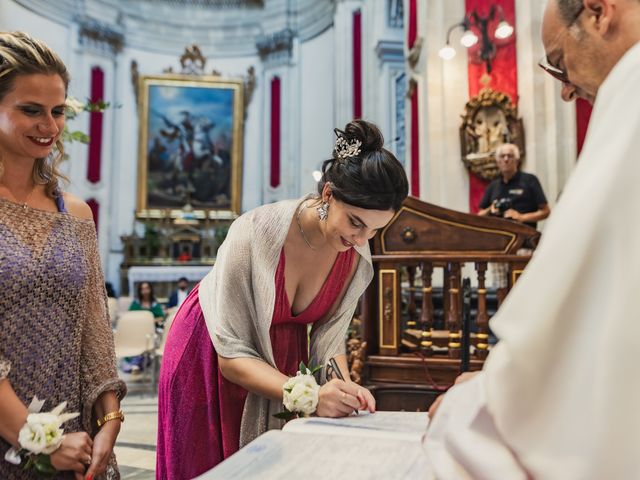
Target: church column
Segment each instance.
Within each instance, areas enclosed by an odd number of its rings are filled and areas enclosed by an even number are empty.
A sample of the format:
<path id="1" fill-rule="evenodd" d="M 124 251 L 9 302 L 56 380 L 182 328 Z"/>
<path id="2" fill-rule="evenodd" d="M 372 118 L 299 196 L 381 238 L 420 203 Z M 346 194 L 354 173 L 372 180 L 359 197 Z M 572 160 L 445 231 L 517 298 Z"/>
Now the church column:
<path id="1" fill-rule="evenodd" d="M 263 63 L 262 82 L 265 91 L 262 123 L 264 133 L 263 162 L 262 203 L 268 203 L 288 198 L 294 198 L 300 195 L 300 160 L 301 156 L 300 145 L 300 73 L 298 58 L 299 42 L 293 30 L 287 28 L 261 38 L 256 45 Z"/>
<path id="2" fill-rule="evenodd" d="M 92 101 L 105 101 L 111 103 L 112 107 L 103 113 L 81 113 L 69 127 L 73 130 L 77 129 L 89 133 L 90 137 L 89 146 L 77 143 L 72 144 L 68 152 L 72 160 L 66 164 L 71 177 L 75 179 L 69 190 L 86 201 L 91 207 L 97 226 L 117 224 L 117 208 L 112 208 L 121 192 L 115 180 L 116 163 L 113 159 L 115 138 L 114 117 L 114 106 L 117 102 L 117 58 L 123 49 L 124 37 L 122 33 L 111 26 L 89 17 L 80 15 L 76 18 L 72 28 L 72 46 L 73 54 L 69 71 L 73 72 L 70 93 L 82 102 L 89 97 Z M 114 264 L 116 269 L 121 258 L 116 262 L 110 262 L 110 252 L 120 248 L 116 229 L 102 228 L 97 230 L 101 257 L 106 265 L 105 273 L 108 278 L 117 278 L 118 272 L 109 268 Z"/>
<path id="3" fill-rule="evenodd" d="M 417 61 L 416 68 L 412 75 L 419 90 L 419 114 L 422 124 L 420 135 L 420 188 L 421 198 L 432 203 L 464 212 L 468 211 L 468 174 L 461 160 L 460 139 L 460 116 L 468 99 L 467 55 L 462 47 L 455 46 L 458 53 L 453 59 L 446 61 L 439 57 L 438 51 L 445 44 L 448 27 L 462 19 L 465 12 L 463 2 L 436 2 L 421 0 L 418 3 L 418 17 L 423 20 L 418 23 L 418 37 L 424 38 L 422 52 Z"/>
<path id="4" fill-rule="evenodd" d="M 356 99 L 355 92 L 357 88 L 362 88 L 362 82 L 358 80 L 354 60 L 362 59 L 362 50 L 360 53 L 354 52 L 354 45 L 361 45 L 361 39 L 363 20 L 363 0 L 338 0 L 336 4 L 334 28 L 335 42 L 334 56 L 335 60 L 335 126 L 343 126 L 355 117 Z M 362 106 L 361 99 L 358 105 Z M 359 37 L 360 41 L 354 41 Z"/>

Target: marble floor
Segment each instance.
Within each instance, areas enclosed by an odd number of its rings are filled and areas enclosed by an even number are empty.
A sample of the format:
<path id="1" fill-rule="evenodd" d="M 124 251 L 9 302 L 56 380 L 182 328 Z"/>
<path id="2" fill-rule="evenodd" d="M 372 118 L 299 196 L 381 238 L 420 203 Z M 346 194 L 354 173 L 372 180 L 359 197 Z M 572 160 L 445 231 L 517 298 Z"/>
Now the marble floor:
<path id="1" fill-rule="evenodd" d="M 157 429 L 157 395 L 151 393 L 149 378 L 146 374 L 132 375 L 121 374 L 122 378 L 126 381 L 129 391 L 122 403 L 122 408 L 125 414 L 125 421 L 122 426 L 115 448 L 115 452 L 120 469 L 122 480 L 150 480 L 155 479 L 156 437 Z"/>

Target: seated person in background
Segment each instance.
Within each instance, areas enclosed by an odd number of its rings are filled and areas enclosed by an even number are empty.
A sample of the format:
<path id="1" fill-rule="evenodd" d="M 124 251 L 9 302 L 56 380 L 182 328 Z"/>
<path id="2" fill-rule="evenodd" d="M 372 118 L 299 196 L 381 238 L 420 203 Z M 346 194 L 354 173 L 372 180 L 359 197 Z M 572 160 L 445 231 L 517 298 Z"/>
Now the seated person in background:
<path id="1" fill-rule="evenodd" d="M 178 281 L 177 289 L 171 294 L 166 308 L 179 307 L 186 298 L 190 291 L 188 279 L 182 276 Z"/>
<path id="2" fill-rule="evenodd" d="M 493 215 L 515 220 L 536 228 L 537 222 L 548 217 L 551 212 L 539 181 L 535 175 L 526 173 L 520 171 L 520 152 L 517 146 L 508 142 L 499 146 L 496 150 L 496 162 L 502 176 L 494 180 L 489 184 L 479 205 L 480 210 L 477 214 L 482 216 Z"/>
<path id="3" fill-rule="evenodd" d="M 150 283 L 145 281 L 140 283 L 138 286 L 138 295 L 136 300 L 134 300 L 129 308 L 130 311 L 147 310 L 153 314 L 157 327 L 162 327 L 165 315 L 163 307 L 156 300 L 153 292 L 153 288 Z"/>
<path id="4" fill-rule="evenodd" d="M 161 329 L 164 321 L 164 308 L 156 301 L 151 283 L 145 281 L 138 284 L 138 294 L 137 299 L 133 301 L 129 308 L 130 311 L 134 311 L 145 310 L 149 311 L 153 314 L 155 322 L 157 328 Z M 145 355 L 130 357 L 125 357 L 121 367 L 123 372 L 128 373 L 136 373 L 142 371 L 145 366 Z"/>

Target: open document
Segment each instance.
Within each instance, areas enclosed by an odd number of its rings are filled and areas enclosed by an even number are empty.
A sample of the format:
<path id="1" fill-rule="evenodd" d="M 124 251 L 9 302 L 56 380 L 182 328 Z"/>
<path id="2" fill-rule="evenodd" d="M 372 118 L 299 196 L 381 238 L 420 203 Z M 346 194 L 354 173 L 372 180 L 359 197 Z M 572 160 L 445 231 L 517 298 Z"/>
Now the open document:
<path id="1" fill-rule="evenodd" d="M 315 417 L 294 420 L 288 423 L 283 430 L 272 430 L 262 435 L 216 467 L 198 478 L 205 480 L 228 479 L 276 479 L 287 478 L 291 475 L 301 476 L 306 480 L 347 478 L 351 480 L 366 479 L 431 479 L 432 475 L 421 442 L 426 430 L 428 418 L 426 413 L 399 412 L 377 412 L 373 414 L 366 413 L 338 419 Z"/>

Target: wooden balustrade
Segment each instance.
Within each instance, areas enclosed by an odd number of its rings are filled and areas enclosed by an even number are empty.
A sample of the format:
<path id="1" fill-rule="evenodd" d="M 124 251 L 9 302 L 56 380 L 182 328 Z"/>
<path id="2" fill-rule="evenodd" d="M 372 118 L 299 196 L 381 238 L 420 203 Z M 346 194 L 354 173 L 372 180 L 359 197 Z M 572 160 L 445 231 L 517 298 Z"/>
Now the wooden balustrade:
<path id="1" fill-rule="evenodd" d="M 470 369 L 480 369 L 490 349 L 489 306 L 496 303 L 494 289 L 486 285 L 489 262 L 508 264 L 508 291 L 523 271 L 530 256 L 516 254 L 522 247 L 535 248 L 540 234 L 530 227 L 511 221 L 490 217 L 479 217 L 438 207 L 409 197 L 389 225 L 374 237 L 372 256 L 375 273 L 373 281 L 363 297 L 361 312 L 362 333 L 361 338 L 366 344 L 362 382 L 375 388 L 376 395 L 384 395 L 385 389 L 395 392 L 392 401 L 384 404 L 405 408 L 397 389 L 405 385 L 413 398 L 420 391 L 429 391 L 428 397 L 451 384 L 460 371 L 463 305 L 461 287 L 463 275 L 471 278 L 474 309 L 470 319 L 471 349 Z"/>

